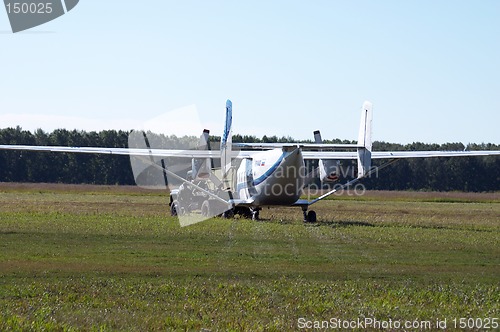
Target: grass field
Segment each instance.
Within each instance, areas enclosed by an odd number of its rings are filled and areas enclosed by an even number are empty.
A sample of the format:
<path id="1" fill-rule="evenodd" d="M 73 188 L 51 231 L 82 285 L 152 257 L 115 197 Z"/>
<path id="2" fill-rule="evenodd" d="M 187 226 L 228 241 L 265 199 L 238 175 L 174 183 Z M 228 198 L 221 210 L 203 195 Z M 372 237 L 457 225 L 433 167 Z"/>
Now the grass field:
<path id="1" fill-rule="evenodd" d="M 300 209 L 282 208 L 261 211 L 262 221 L 214 219 L 182 229 L 176 220 L 168 215 L 166 193 L 146 191 L 131 187 L 114 187 L 0 184 L 0 330 L 92 330 L 96 331 L 119 330 L 262 330 L 271 331 L 298 330 L 300 318 L 309 321 L 321 321 L 336 318 L 347 320 L 374 318 L 381 320 L 435 321 L 444 318 L 451 330 L 453 318 L 500 318 L 500 194 L 368 192 L 364 197 L 343 196 L 321 202 L 315 207 L 319 222 L 313 225 L 303 225 Z"/>

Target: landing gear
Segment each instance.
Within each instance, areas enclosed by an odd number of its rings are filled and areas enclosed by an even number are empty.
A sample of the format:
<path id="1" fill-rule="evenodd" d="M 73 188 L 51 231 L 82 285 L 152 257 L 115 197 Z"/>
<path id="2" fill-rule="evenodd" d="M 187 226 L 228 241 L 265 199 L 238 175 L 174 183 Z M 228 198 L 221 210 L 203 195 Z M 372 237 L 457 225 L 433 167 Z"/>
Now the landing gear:
<path id="1" fill-rule="evenodd" d="M 241 207 L 236 207 L 233 213 L 237 214 L 246 219 L 259 220 L 259 213 L 261 209 L 262 208 L 247 207 L 243 207 L 239 206 Z"/>
<path id="2" fill-rule="evenodd" d="M 317 220 L 316 216 L 316 212 L 312 210 L 308 211 L 306 210 L 308 209 L 303 208 L 304 223 L 316 223 Z"/>
<path id="3" fill-rule="evenodd" d="M 209 200 L 205 200 L 202 204 L 201 209 L 201 213 L 203 217 L 210 217 L 211 215 L 211 210 L 210 202 Z"/>
<path id="4" fill-rule="evenodd" d="M 245 208 L 240 209 L 239 212 L 240 215 L 244 217 L 243 218 L 247 219 L 251 219 L 252 217 L 252 210 L 251 212 L 250 208 L 245 207 Z"/>
<path id="5" fill-rule="evenodd" d="M 170 204 L 170 208 L 171 216 L 177 216 L 178 214 L 178 210 L 177 205 L 178 207 L 178 203 L 176 200 L 174 201 Z"/>
<path id="6" fill-rule="evenodd" d="M 254 209 L 251 209 L 251 214 L 252 220 L 259 220 L 259 215 L 260 209 L 258 208 Z"/>
<path id="7" fill-rule="evenodd" d="M 316 218 L 316 212 L 312 210 L 308 212 L 307 217 L 308 222 L 312 223 L 316 223 L 317 219 Z"/>
<path id="8" fill-rule="evenodd" d="M 235 210 L 231 209 L 226 211 L 222 214 L 222 218 L 227 219 L 232 219 L 234 216 L 234 211 Z"/>

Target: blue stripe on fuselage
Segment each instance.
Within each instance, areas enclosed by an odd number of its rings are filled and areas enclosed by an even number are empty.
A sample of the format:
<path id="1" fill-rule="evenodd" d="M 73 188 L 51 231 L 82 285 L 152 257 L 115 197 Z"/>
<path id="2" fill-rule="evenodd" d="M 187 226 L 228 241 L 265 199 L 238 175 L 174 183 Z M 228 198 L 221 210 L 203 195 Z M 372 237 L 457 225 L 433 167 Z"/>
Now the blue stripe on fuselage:
<path id="1" fill-rule="evenodd" d="M 275 164 L 273 164 L 273 166 L 262 175 L 258 178 L 253 180 L 252 185 L 255 186 L 259 185 L 272 175 L 274 172 L 279 166 L 285 157 L 285 156 L 287 153 L 286 152 L 282 154 Z"/>

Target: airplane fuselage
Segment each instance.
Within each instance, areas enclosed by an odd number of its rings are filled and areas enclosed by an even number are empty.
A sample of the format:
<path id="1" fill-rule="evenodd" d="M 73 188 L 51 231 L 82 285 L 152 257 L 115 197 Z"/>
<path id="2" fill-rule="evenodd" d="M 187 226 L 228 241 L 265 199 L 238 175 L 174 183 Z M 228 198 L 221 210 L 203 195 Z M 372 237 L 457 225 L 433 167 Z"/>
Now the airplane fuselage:
<path id="1" fill-rule="evenodd" d="M 301 150 L 299 147 L 284 149 L 275 149 L 258 153 L 251 158 L 243 159 L 237 171 L 236 180 L 236 194 L 239 199 L 253 201 L 252 206 L 281 205 L 290 205 L 296 202 L 299 198 L 304 187 L 305 167 L 304 161 Z"/>

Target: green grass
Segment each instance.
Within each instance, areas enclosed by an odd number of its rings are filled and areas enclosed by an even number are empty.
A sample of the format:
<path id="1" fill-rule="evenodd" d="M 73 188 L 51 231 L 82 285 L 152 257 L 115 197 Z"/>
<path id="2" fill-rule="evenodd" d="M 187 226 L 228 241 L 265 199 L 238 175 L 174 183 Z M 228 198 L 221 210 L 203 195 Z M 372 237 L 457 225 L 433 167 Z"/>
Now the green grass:
<path id="1" fill-rule="evenodd" d="M 167 198 L 156 193 L 143 193 L 113 188 L 98 191 L 94 188 L 65 190 L 65 186 L 48 189 L 26 188 L 4 188 L 0 194 L 0 330 L 137 330 L 296 330 L 300 316 L 309 320 L 350 319 L 373 317 L 378 319 L 423 320 L 450 319 L 464 317 L 500 317 L 500 204 L 498 199 L 471 197 L 468 202 L 411 201 L 382 193 L 363 200 L 342 199 L 321 202 L 315 207 L 320 221 L 314 225 L 302 225 L 300 209 L 280 208 L 262 211 L 263 221 L 214 219 L 182 229 L 176 220 L 168 216 Z"/>

